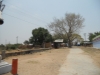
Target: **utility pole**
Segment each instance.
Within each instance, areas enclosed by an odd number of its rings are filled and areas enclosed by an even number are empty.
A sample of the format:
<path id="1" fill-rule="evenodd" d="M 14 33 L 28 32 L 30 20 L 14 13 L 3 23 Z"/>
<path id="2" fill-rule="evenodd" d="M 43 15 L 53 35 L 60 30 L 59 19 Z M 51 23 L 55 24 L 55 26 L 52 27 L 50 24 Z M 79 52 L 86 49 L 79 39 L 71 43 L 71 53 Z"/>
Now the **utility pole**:
<path id="1" fill-rule="evenodd" d="M 86 46 L 86 33 L 84 33 L 84 36 L 85 40 L 84 38 L 85 44 L 85 48 Z"/>
<path id="2" fill-rule="evenodd" d="M 86 33 L 84 33 L 84 41 L 86 41 Z"/>
<path id="3" fill-rule="evenodd" d="M 44 40 L 43 41 L 43 46 L 45 49 L 45 34 L 43 33 Z"/>
<path id="4" fill-rule="evenodd" d="M 5 40 L 5 47 L 7 43 L 7 40 Z"/>
<path id="5" fill-rule="evenodd" d="M 18 44 L 18 35 L 16 38 L 16 44 Z"/>
<path id="6" fill-rule="evenodd" d="M 4 10 L 5 6 L 6 5 L 2 4 L 3 0 L 0 0 L 0 11 L 2 12 Z"/>
<path id="7" fill-rule="evenodd" d="M 6 5 L 2 4 L 3 0 L 0 0 L 0 24 L 1 26 L 4 22 L 2 17 L 2 13 L 5 7 L 5 6 Z"/>

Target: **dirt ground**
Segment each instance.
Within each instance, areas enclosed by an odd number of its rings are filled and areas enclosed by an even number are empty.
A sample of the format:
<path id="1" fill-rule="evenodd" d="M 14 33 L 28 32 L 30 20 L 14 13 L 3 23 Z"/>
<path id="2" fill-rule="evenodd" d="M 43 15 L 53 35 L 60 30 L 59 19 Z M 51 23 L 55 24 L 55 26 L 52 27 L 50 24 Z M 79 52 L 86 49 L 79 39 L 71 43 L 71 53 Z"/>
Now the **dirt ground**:
<path id="1" fill-rule="evenodd" d="M 67 57 L 66 56 L 66 60 L 62 66 L 59 71 L 59 74 L 57 75 L 100 75 L 100 68 L 95 64 L 93 59 L 90 57 L 92 56 L 90 56 L 86 54 L 85 54 L 83 50 L 77 47 L 78 48 L 71 48 L 69 53 Z"/>
<path id="2" fill-rule="evenodd" d="M 94 61 L 97 65 L 98 66 L 100 67 L 100 49 L 96 49 L 91 47 L 81 47 L 81 49 L 85 51 L 85 54 L 87 54 L 91 56 L 91 58 L 95 59 L 94 60 Z"/>
<path id="3" fill-rule="evenodd" d="M 58 75 L 59 72 L 58 72 L 60 68 L 64 62 L 66 58 L 67 54 L 68 56 L 69 50 L 68 48 L 63 48 L 61 49 L 52 49 L 47 51 L 30 54 L 24 55 L 15 56 L 6 58 L 5 61 L 10 62 L 8 63 L 12 63 L 12 59 L 14 58 L 18 58 L 18 75 Z M 4 74 L 7 75 L 13 75 L 10 73 L 6 73 L 8 74 Z"/>

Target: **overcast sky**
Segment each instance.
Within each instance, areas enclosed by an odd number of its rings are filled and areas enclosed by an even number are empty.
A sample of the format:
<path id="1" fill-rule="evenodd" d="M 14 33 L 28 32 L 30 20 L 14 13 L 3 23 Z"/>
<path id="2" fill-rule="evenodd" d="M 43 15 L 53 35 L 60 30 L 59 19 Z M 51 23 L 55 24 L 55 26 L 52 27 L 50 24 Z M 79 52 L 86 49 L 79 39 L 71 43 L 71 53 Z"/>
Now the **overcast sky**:
<path id="1" fill-rule="evenodd" d="M 7 5 L 6 6 L 2 14 L 2 16 L 4 20 L 4 24 L 2 25 L 0 25 L 0 44 L 6 44 L 10 42 L 11 44 L 16 43 L 16 38 L 18 35 L 18 41 L 19 43 L 23 43 L 24 41 L 29 39 L 32 35 L 31 33 L 33 29 L 40 27 L 48 28 L 47 27 L 47 25 L 51 22 L 52 22 L 54 17 L 59 18 L 59 19 L 65 16 L 65 13 L 72 13 L 79 14 L 85 18 L 85 22 L 84 23 L 85 27 L 82 29 L 80 33 L 84 39 L 84 33 L 86 33 L 88 39 L 88 33 L 100 31 L 100 0 L 4 0 L 3 4 Z"/>

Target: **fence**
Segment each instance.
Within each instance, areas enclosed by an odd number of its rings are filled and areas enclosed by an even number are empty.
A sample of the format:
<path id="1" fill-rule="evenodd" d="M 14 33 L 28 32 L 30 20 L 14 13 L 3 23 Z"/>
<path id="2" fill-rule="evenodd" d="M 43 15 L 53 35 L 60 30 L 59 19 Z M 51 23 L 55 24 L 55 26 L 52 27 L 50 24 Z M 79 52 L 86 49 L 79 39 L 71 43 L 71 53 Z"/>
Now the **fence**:
<path id="1" fill-rule="evenodd" d="M 20 55 L 30 54 L 38 52 L 47 51 L 45 50 L 50 50 L 50 48 L 41 48 L 43 49 L 38 49 L 30 50 L 26 50 L 17 52 L 5 53 L 5 55 L 3 54 L 2 56 L 2 54 L 1 52 L 2 58 L 4 56 L 7 57 Z"/>

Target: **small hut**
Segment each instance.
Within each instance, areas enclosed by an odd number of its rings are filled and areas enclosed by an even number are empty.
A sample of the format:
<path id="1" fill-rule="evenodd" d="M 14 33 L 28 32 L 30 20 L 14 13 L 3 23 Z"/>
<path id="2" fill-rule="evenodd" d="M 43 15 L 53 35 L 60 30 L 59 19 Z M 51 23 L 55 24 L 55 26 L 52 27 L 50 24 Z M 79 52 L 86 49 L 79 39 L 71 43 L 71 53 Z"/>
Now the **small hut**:
<path id="1" fill-rule="evenodd" d="M 61 43 L 63 43 L 63 39 L 56 39 L 54 42 L 54 48 L 58 48 L 61 47 Z"/>

